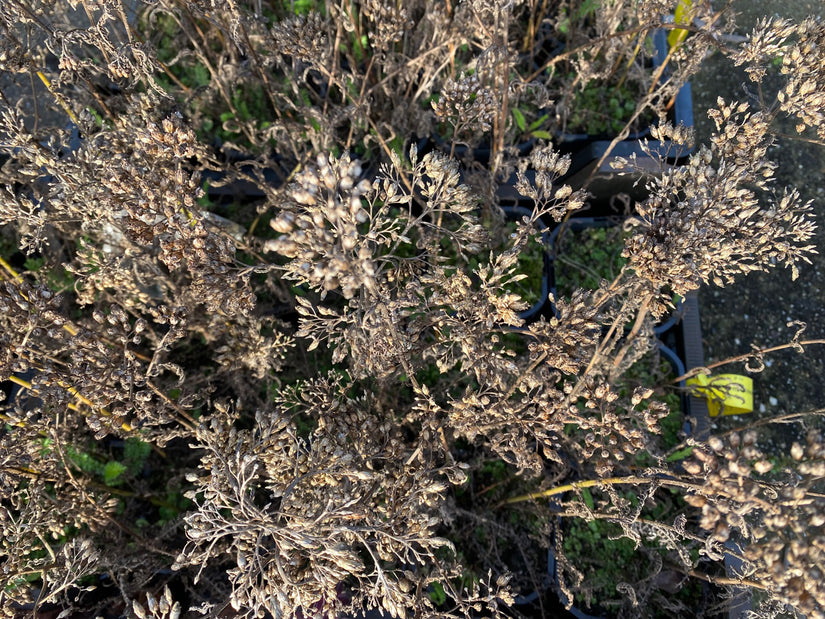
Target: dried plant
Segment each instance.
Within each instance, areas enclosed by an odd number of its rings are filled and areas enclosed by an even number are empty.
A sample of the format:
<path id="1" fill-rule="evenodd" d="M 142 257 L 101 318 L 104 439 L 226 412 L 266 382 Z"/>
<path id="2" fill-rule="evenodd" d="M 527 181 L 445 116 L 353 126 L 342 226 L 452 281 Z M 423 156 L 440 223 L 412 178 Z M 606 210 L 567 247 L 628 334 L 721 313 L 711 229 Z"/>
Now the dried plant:
<path id="1" fill-rule="evenodd" d="M 654 321 L 669 311 L 673 296 L 780 264 L 793 270 L 814 251 L 811 209 L 794 189 L 773 190 L 772 123 L 780 113 L 794 116 L 801 130 L 823 135 L 822 23 L 765 20 L 742 47 L 722 50 L 745 68 L 761 93 L 750 102 L 717 103 L 714 137 L 677 168 L 663 165 L 670 153 L 647 150 L 661 172 L 650 176 L 623 254 L 628 262 L 615 279 L 553 301 L 553 310 L 529 323 L 519 288 L 525 255 L 542 250 L 542 232 L 584 206 L 588 189 L 563 182 L 572 160 L 548 142 L 516 155 L 526 109 L 541 115 L 533 139 L 563 132 L 573 89 L 610 77 L 637 84 L 637 106 L 624 130 L 648 108 L 664 120 L 668 102 L 719 39 L 722 15 L 695 1 L 691 36 L 671 49 L 660 70 L 648 71 L 648 34 L 663 23 L 667 2 L 564 2 L 265 2 L 0 1 L 0 376 L 8 396 L 0 405 L 0 609 L 8 617 L 45 609 L 171 619 L 181 616 L 339 616 L 376 608 L 393 617 L 511 616 L 516 593 L 545 586 L 536 552 L 509 560 L 507 544 L 555 545 L 562 596 L 587 586 L 573 556 L 564 556 L 564 518 L 611 522 L 651 558 L 651 573 L 637 583 L 619 583 L 627 616 L 665 599 L 660 583 L 704 579 L 719 587 L 759 590 L 764 616 L 787 609 L 821 618 L 823 442 L 813 429 L 780 468 L 769 463 L 750 431 L 665 446 L 660 435 L 672 412 L 664 401 L 668 381 L 656 367 Z M 448 154 L 414 145 L 440 122 L 451 124 L 450 146 L 490 139 L 490 163 L 465 169 Z M 531 213 L 506 227 L 495 190 L 511 172 Z M 669 489 L 694 510 L 672 518 L 649 515 Z M 687 128 L 661 122 L 650 135 L 677 148 L 693 140 Z M 774 102 L 761 87 L 773 70 L 786 77 Z M 546 58 L 538 48 L 551 37 L 567 46 Z M 725 556 L 740 560 L 738 572 L 719 573 Z M 564 497 L 550 516 L 545 497 Z M 652 366 L 646 383 L 633 374 Z"/>

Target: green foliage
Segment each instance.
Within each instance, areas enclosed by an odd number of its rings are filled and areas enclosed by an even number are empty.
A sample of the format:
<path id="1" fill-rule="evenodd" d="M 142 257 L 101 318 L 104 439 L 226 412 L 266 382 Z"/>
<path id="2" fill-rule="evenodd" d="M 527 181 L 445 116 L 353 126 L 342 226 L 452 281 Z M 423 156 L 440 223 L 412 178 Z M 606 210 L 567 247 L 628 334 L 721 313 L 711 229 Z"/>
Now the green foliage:
<path id="1" fill-rule="evenodd" d="M 41 447 L 39 451 L 41 457 L 45 456 L 52 451 L 53 440 L 48 438 L 44 438 L 40 440 Z M 6 431 L 9 432 L 13 429 L 7 423 L 6 427 Z"/>
<path id="2" fill-rule="evenodd" d="M 577 23 L 595 15 L 596 11 L 601 6 L 601 0 L 584 0 L 571 17 L 566 8 L 562 8 L 557 26 L 558 31 L 563 34 L 568 34 L 572 23 Z"/>
<path id="3" fill-rule="evenodd" d="M 499 459 L 484 461 L 481 469 L 481 473 L 490 477 L 495 481 L 501 481 L 507 478 L 508 474 L 507 466 L 505 462 Z"/>
<path id="4" fill-rule="evenodd" d="M 96 125 L 99 129 L 104 127 L 104 120 L 101 114 L 93 107 L 90 106 L 85 109 L 93 116 Z"/>
<path id="5" fill-rule="evenodd" d="M 565 556 L 571 559 L 584 576 L 583 586 L 575 595 L 575 605 L 581 609 L 592 609 L 601 614 L 612 616 L 614 610 L 623 604 L 623 595 L 616 589 L 619 583 L 628 583 L 633 586 L 646 580 L 657 567 L 660 559 L 663 563 L 663 571 L 667 572 L 677 562 L 669 558 L 671 551 L 657 539 L 643 536 L 638 548 L 631 538 L 624 536 L 621 526 L 607 519 L 588 520 L 577 518 L 565 518 L 563 522 L 563 549 Z M 653 521 L 669 523 L 685 509 L 685 504 L 675 491 L 659 491 L 664 494 L 658 502 L 642 509 L 641 518 Z M 700 581 L 692 580 L 683 585 L 675 596 L 685 605 L 696 604 L 702 594 Z M 582 489 L 581 500 L 592 510 L 596 507 L 593 495 L 586 489 Z M 634 507 L 638 505 L 638 497 L 632 492 L 620 493 Z M 673 616 L 653 610 L 648 616 L 662 618 Z M 694 561 L 699 559 L 698 549 L 692 548 L 688 551 Z"/>
<path id="6" fill-rule="evenodd" d="M 319 3 L 315 0 L 285 0 L 284 5 L 292 12 L 296 14 L 306 14 L 312 11 L 319 10 Z M 323 3 L 321 7 L 323 9 Z"/>
<path id="7" fill-rule="evenodd" d="M 210 109 L 201 110 L 206 114 L 202 126 L 203 132 L 212 132 L 222 141 L 228 141 L 248 147 L 253 147 L 240 129 L 240 124 L 252 122 L 258 131 L 264 131 L 270 124 L 270 107 L 265 88 L 260 84 L 254 83 L 245 85 L 244 89 L 236 89 L 230 98 L 231 104 L 229 108 L 224 104 L 214 110 Z M 222 106 L 224 111 L 219 111 Z"/>
<path id="8" fill-rule="evenodd" d="M 183 96 L 176 84 L 164 72 L 156 77 L 158 83 L 164 90 L 181 98 L 181 102 L 191 107 L 193 113 L 201 117 L 195 131 L 205 143 L 214 143 L 216 138 L 223 142 L 229 141 L 251 149 L 255 148 L 244 132 L 234 126 L 232 121 L 238 124 L 252 122 L 258 131 L 264 131 L 271 123 L 271 109 L 265 86 L 257 81 L 247 82 L 241 87 L 236 87 L 229 93 L 229 101 L 215 93 L 207 94 L 205 89 L 213 84 L 211 69 L 202 61 L 191 55 L 181 54 L 181 45 L 187 47 L 191 45 L 180 30 L 174 18 L 168 14 L 157 13 L 155 27 L 158 59 L 168 64 L 167 68 L 181 84 L 195 94 Z M 296 2 L 296 14 L 311 10 L 315 3 L 307 0 Z M 208 30 L 206 23 L 198 23 L 201 29 Z"/>
<path id="9" fill-rule="evenodd" d="M 525 132 L 527 127 L 526 120 L 523 113 L 517 108 L 513 108 L 512 112 L 515 119 L 518 127 L 520 131 Z"/>
<path id="10" fill-rule="evenodd" d="M 128 470 L 126 465 L 116 461 L 111 461 L 103 465 L 102 472 L 104 483 L 108 486 L 113 486 L 120 482 L 119 477 Z"/>
<path id="11" fill-rule="evenodd" d="M 602 280 L 613 281 L 628 261 L 621 255 L 627 233 L 623 232 L 622 225 L 599 227 L 587 227 L 581 230 L 562 229 L 557 237 L 555 247 L 555 269 L 557 294 L 562 298 L 569 298 L 573 291 L 579 288 L 594 290 L 598 288 Z"/>
<path id="12" fill-rule="evenodd" d="M 518 254 L 517 273 L 526 276 L 518 282 L 508 285 L 507 289 L 519 295 L 528 305 L 532 305 L 540 300 L 541 286 L 544 270 L 544 255 L 545 249 L 543 244 L 530 239 L 524 250 Z M 512 238 L 515 233 L 517 224 L 511 222 L 506 224 L 505 229 L 508 234 L 508 238 Z"/>
<path id="13" fill-rule="evenodd" d="M 163 13 L 157 13 L 155 19 L 153 31 L 157 37 L 156 47 L 158 60 L 168 65 L 169 71 L 185 86 L 192 89 L 203 88 L 211 82 L 211 75 L 208 68 L 199 60 L 192 61 L 187 58 L 181 58 L 173 64 L 167 64 L 179 57 L 182 34 L 175 19 L 170 15 Z M 168 90 L 174 90 L 173 83 L 166 74 L 157 77 L 158 82 Z"/>
<path id="14" fill-rule="evenodd" d="M 594 82 L 590 82 L 582 89 L 576 91 L 568 120 L 567 131 L 571 133 L 584 133 L 592 135 L 609 134 L 618 134 L 624 127 L 636 109 L 638 94 L 631 89 L 626 83 L 618 87 Z"/>
<path id="15" fill-rule="evenodd" d="M 549 114 L 544 114 L 535 120 L 528 124 L 525 114 L 516 106 L 511 110 L 517 126 L 521 134 L 523 139 L 537 138 L 538 139 L 552 139 L 552 134 L 540 128 L 549 120 Z"/>
<path id="16" fill-rule="evenodd" d="M 135 476 L 139 474 L 152 451 L 152 445 L 135 437 L 130 437 L 124 440 L 124 446 L 123 463 L 130 475 Z"/>
<path id="17" fill-rule="evenodd" d="M 93 447 L 82 449 L 71 444 L 65 450 L 68 460 L 80 471 L 100 481 L 105 485 L 111 487 L 117 487 L 123 484 L 128 478 L 133 478 L 139 474 L 152 450 L 151 444 L 143 441 L 136 437 L 130 437 L 124 440 L 123 456 L 121 460 L 108 459 Z M 50 451 L 53 447 L 52 442 L 44 438 L 43 451 Z"/>
<path id="18" fill-rule="evenodd" d="M 79 450 L 70 445 L 66 450 L 66 454 L 69 460 L 81 471 L 90 475 L 97 476 L 103 476 L 104 465 L 98 461 L 89 453 Z"/>
<path id="19" fill-rule="evenodd" d="M 435 581 L 430 584 L 428 590 L 428 594 L 433 603 L 439 606 L 443 604 L 447 601 L 447 597 L 443 587 L 441 583 Z"/>
<path id="20" fill-rule="evenodd" d="M 367 35 L 361 35 L 359 38 L 354 32 L 351 36 L 351 50 L 357 63 L 364 62 L 368 49 L 369 43 Z"/>
<path id="21" fill-rule="evenodd" d="M 57 266 L 51 269 L 45 269 L 45 259 L 41 257 L 28 257 L 24 263 L 25 270 L 35 274 L 39 281 L 55 292 L 63 292 L 70 290 L 74 287 L 75 279 L 72 275 L 61 266 Z"/>
<path id="22" fill-rule="evenodd" d="M 693 446 L 689 446 L 685 448 L 678 450 L 669 455 L 666 459 L 669 462 L 674 462 L 678 461 L 683 460 L 689 456 L 693 453 Z"/>
<path id="23" fill-rule="evenodd" d="M 158 508 L 159 519 L 157 524 L 162 525 L 167 523 L 176 521 L 182 513 L 192 508 L 194 504 L 190 499 L 186 498 L 180 488 L 169 488 L 166 493 Z"/>

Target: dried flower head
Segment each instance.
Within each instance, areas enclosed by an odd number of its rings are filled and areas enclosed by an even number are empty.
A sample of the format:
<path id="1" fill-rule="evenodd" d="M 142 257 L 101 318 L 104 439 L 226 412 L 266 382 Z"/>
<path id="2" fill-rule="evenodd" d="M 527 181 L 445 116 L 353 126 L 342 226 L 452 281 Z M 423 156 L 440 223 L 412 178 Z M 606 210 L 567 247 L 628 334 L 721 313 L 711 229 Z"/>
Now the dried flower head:
<path id="1" fill-rule="evenodd" d="M 438 101 L 432 103 L 436 116 L 452 125 L 456 134 L 460 134 L 464 131 L 474 131 L 485 132 L 489 131 L 494 118 L 497 112 L 497 101 L 492 91 L 482 85 L 477 74 L 463 75 L 458 81 L 448 79 L 442 89 L 441 96 Z"/>
<path id="2" fill-rule="evenodd" d="M 812 238 L 816 226 L 809 217 L 811 203 L 801 203 L 798 192 L 791 190 L 773 197 L 767 207 L 761 205 L 755 189 L 766 190 L 773 177 L 774 164 L 764 158 L 772 139 L 768 132 L 770 119 L 760 112 L 748 113 L 748 104 L 729 105 L 719 99 L 719 109 L 709 112 L 720 133 L 713 135 L 711 149 L 704 147 L 691 156 L 687 165 L 669 170 L 650 183 L 651 197 L 637 208 L 644 222 L 638 233 L 629 239 L 623 252 L 636 272 L 658 287 L 669 286 L 672 291 L 682 295 L 711 281 L 721 286 L 732 281 L 736 274 L 768 269 L 779 263 L 791 268 L 794 280 L 798 275 L 798 261 L 810 262 L 805 254 L 816 253 L 814 246 L 806 243 Z"/>

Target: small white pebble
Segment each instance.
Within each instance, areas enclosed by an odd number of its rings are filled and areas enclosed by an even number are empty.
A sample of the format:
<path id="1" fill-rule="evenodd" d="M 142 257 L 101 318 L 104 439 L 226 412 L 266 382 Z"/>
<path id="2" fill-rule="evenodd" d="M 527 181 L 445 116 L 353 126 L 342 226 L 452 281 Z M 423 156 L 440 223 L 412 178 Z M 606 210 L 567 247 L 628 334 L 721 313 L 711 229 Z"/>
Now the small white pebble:
<path id="1" fill-rule="evenodd" d="M 760 403 L 759 407 L 759 411 L 762 413 L 766 412 L 766 407 L 764 403 Z"/>
<path id="2" fill-rule="evenodd" d="M 735 338 L 734 341 L 734 342 L 736 345 L 740 345 L 741 344 L 741 340 L 739 338 Z"/>
<path id="3" fill-rule="evenodd" d="M 778 399 L 772 396 L 770 397 L 769 398 L 769 402 L 771 406 L 776 406 L 778 403 Z"/>
<path id="4" fill-rule="evenodd" d="M 766 367 L 770 367 L 773 365 L 773 361 L 770 359 L 763 360 Z"/>
<path id="5" fill-rule="evenodd" d="M 743 317 L 745 320 L 749 319 L 749 315 L 748 314 L 744 314 Z"/>

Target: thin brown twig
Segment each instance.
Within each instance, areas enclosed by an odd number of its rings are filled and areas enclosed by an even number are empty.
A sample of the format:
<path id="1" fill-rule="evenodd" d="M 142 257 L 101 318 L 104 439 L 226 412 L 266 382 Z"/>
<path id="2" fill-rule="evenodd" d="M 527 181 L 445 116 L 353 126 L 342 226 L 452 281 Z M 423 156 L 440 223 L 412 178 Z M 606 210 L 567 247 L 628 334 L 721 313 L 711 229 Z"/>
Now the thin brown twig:
<path id="1" fill-rule="evenodd" d="M 682 381 L 696 376 L 705 373 L 709 370 L 729 364 L 748 360 L 756 356 L 791 348 L 798 349 L 807 345 L 818 344 L 825 344 L 825 339 L 814 339 L 810 340 L 794 341 L 788 343 L 776 346 L 759 349 L 755 349 L 747 353 L 702 366 L 694 368 L 682 375 L 672 380 L 672 383 L 677 384 Z"/>

